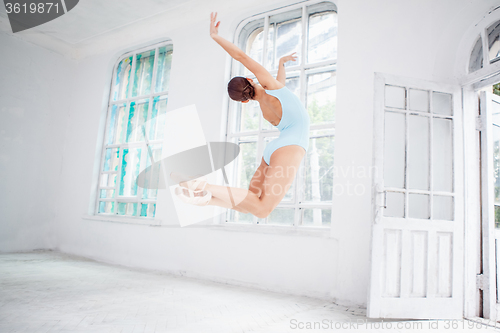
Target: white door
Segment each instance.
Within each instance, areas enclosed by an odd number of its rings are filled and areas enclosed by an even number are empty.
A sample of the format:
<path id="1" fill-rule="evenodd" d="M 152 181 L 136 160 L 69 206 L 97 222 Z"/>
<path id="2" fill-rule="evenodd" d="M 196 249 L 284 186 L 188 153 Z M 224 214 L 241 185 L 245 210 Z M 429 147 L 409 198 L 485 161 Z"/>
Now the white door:
<path id="1" fill-rule="evenodd" d="M 463 154 L 460 88 L 452 86 L 407 78 L 402 78 L 376 73 L 375 78 L 374 132 L 373 217 L 371 252 L 371 277 L 367 313 L 370 318 L 463 318 L 463 241 L 464 237 L 463 198 Z"/>
<path id="2" fill-rule="evenodd" d="M 482 91 L 480 95 L 481 138 L 481 166 L 482 234 L 482 286 L 483 317 L 495 320 L 500 320 L 499 290 L 500 280 L 499 268 L 500 252 L 500 153 L 500 97 L 491 93 Z"/>

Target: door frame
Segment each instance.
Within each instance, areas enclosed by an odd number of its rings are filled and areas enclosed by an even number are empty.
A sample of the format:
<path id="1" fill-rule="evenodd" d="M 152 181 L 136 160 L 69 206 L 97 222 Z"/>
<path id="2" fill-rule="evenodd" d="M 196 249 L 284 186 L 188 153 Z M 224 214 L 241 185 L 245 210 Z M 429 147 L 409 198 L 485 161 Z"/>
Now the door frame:
<path id="1" fill-rule="evenodd" d="M 482 238 L 485 232 L 490 233 L 490 239 L 494 239 L 494 229 L 490 230 L 489 222 L 484 214 L 482 201 L 483 197 L 481 183 L 482 177 L 481 150 L 480 131 L 485 124 L 483 118 L 479 114 L 480 105 L 479 92 L 482 88 L 489 86 L 500 81 L 500 72 L 496 74 L 477 79 L 462 85 L 462 104 L 464 152 L 464 188 L 465 192 L 464 209 L 465 224 L 464 229 L 464 275 L 464 318 L 471 318 L 483 317 L 487 319 L 493 319 L 489 310 L 495 308 L 490 299 L 482 294 L 494 287 L 496 291 L 496 277 L 491 276 L 495 262 L 490 260 L 484 261 L 484 258 L 495 258 L 495 250 L 494 243 L 484 244 Z M 482 307 L 485 299 L 489 304 L 488 308 Z M 482 271 L 487 274 L 481 276 Z"/>

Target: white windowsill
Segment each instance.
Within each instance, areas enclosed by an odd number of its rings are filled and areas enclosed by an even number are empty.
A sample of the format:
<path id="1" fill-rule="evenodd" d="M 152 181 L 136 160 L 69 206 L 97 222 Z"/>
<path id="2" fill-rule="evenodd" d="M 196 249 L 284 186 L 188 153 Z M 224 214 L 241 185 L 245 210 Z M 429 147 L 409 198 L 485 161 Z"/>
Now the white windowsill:
<path id="1" fill-rule="evenodd" d="M 331 233 L 330 227 L 317 227 L 309 226 L 305 227 L 283 226 L 275 225 L 253 224 L 246 224 L 230 222 L 222 222 L 224 223 L 208 226 L 214 230 L 221 230 L 233 232 L 248 232 L 269 234 L 290 235 L 305 236 L 309 236 L 325 238 L 332 238 Z"/>
<path id="2" fill-rule="evenodd" d="M 186 228 L 205 228 L 218 231 L 241 232 L 247 232 L 263 234 L 274 234 L 294 236 L 308 236 L 324 238 L 333 238 L 329 227 L 312 227 L 314 226 L 301 227 L 272 225 L 256 224 L 246 224 L 229 222 L 225 222 L 221 224 L 206 225 L 192 225 L 184 227 Z M 144 219 L 138 218 L 98 215 L 83 215 L 82 219 L 86 220 L 140 225 L 159 227 L 184 228 L 177 224 L 162 225 L 160 220 Z"/>
<path id="3" fill-rule="evenodd" d="M 151 226 L 160 226 L 162 221 L 157 219 L 150 219 L 140 218 L 117 216 L 95 215 L 83 215 L 81 219 L 88 220 L 99 221 L 119 223 L 131 224 Z"/>

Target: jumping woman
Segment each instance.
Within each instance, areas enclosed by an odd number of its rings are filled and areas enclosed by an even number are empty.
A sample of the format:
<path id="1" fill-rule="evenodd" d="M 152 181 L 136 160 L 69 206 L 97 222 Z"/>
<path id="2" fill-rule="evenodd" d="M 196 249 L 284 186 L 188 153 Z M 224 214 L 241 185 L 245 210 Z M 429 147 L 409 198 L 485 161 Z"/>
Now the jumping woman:
<path id="1" fill-rule="evenodd" d="M 237 188 L 208 184 L 205 178 L 200 178 L 180 183 L 175 193 L 185 202 L 199 205 L 213 205 L 236 210 L 243 213 L 250 213 L 259 218 L 266 218 L 281 201 L 292 184 L 297 171 L 308 147 L 309 139 L 309 119 L 308 114 L 298 97 L 285 86 L 286 77 L 284 64 L 288 61 L 295 60 L 296 56 L 292 55 L 281 58 L 276 79 L 262 66 L 251 58 L 235 45 L 218 35 L 219 22 L 216 23 L 217 13 L 211 13 L 210 34 L 211 38 L 221 46 L 231 57 L 240 62 L 256 76 L 259 85 L 249 78 L 239 77 L 232 78 L 228 84 L 228 92 L 231 99 L 244 103 L 254 100 L 259 102 L 263 117 L 280 131 L 279 137 L 271 142 L 265 147 L 261 163 L 250 182 L 249 189 Z"/>

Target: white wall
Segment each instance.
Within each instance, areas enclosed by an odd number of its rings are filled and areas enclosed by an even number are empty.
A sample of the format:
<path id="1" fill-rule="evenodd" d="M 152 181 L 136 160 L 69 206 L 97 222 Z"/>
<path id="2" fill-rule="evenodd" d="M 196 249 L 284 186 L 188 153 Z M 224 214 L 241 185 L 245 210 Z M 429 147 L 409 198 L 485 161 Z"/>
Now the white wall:
<path id="1" fill-rule="evenodd" d="M 63 134 L 67 116 L 74 66 L 72 62 L 63 56 L 26 42 L 0 31 L 0 159 L 0 251 L 15 251 L 42 248 L 51 248 L 55 246 L 55 234 L 50 231 L 54 221 L 55 213 L 61 203 L 56 201 L 63 159 L 62 152 Z"/>
<path id="2" fill-rule="evenodd" d="M 121 53 L 163 38 L 173 39 L 174 47 L 170 109 L 196 103 L 207 140 L 219 140 L 224 106 L 228 59 L 223 52 L 207 35 L 209 9 L 204 1 L 199 8 L 193 7 L 188 25 L 169 24 L 186 13 L 173 11 L 88 40 L 76 51 L 82 58 L 77 61 L 67 122 L 65 126 L 64 143 L 56 148 L 64 155 L 59 187 L 50 189 L 48 197 L 32 202 L 42 206 L 50 206 L 57 194 L 57 210 L 46 209 L 45 224 L 49 223 L 51 212 L 55 212 L 55 245 L 62 251 L 116 263 L 274 290 L 333 299 L 346 303 L 365 305 L 369 281 L 369 264 L 371 225 L 370 200 L 370 178 L 352 175 L 352 168 L 369 167 L 372 161 L 373 72 L 381 72 L 430 80 L 456 82 L 455 61 L 461 36 L 495 1 L 443 0 L 439 1 L 339 0 L 339 30 L 335 164 L 339 173 L 334 182 L 346 194 L 334 197 L 331 238 L 313 236 L 229 231 L 199 227 L 155 227 L 88 220 L 83 218 L 88 211 L 96 150 L 100 143 L 98 138 L 111 77 L 112 66 Z M 221 35 L 231 38 L 235 27 L 244 18 L 269 9 L 279 7 L 286 2 L 262 1 L 251 3 L 240 1 L 220 9 Z M 43 160 L 47 167 L 59 165 L 60 153 Z M 366 189 L 361 195 L 347 195 L 356 184 Z M 159 203 L 165 211 L 173 211 L 171 198 Z M 58 121 L 58 112 L 52 110 L 46 121 Z M 22 127 L 14 119 L 9 122 L 15 130 Z M 58 77 L 57 84 L 64 86 L 64 77 Z M 55 142 L 58 134 L 50 133 L 49 137 Z M 28 81 L 26 72 L 20 84 Z M 29 226 L 40 224 L 23 220 Z M 7 202 L 20 202 L 18 197 Z M 12 44 L 13 49 L 24 47 Z M 45 187 L 39 186 L 38 195 Z"/>

